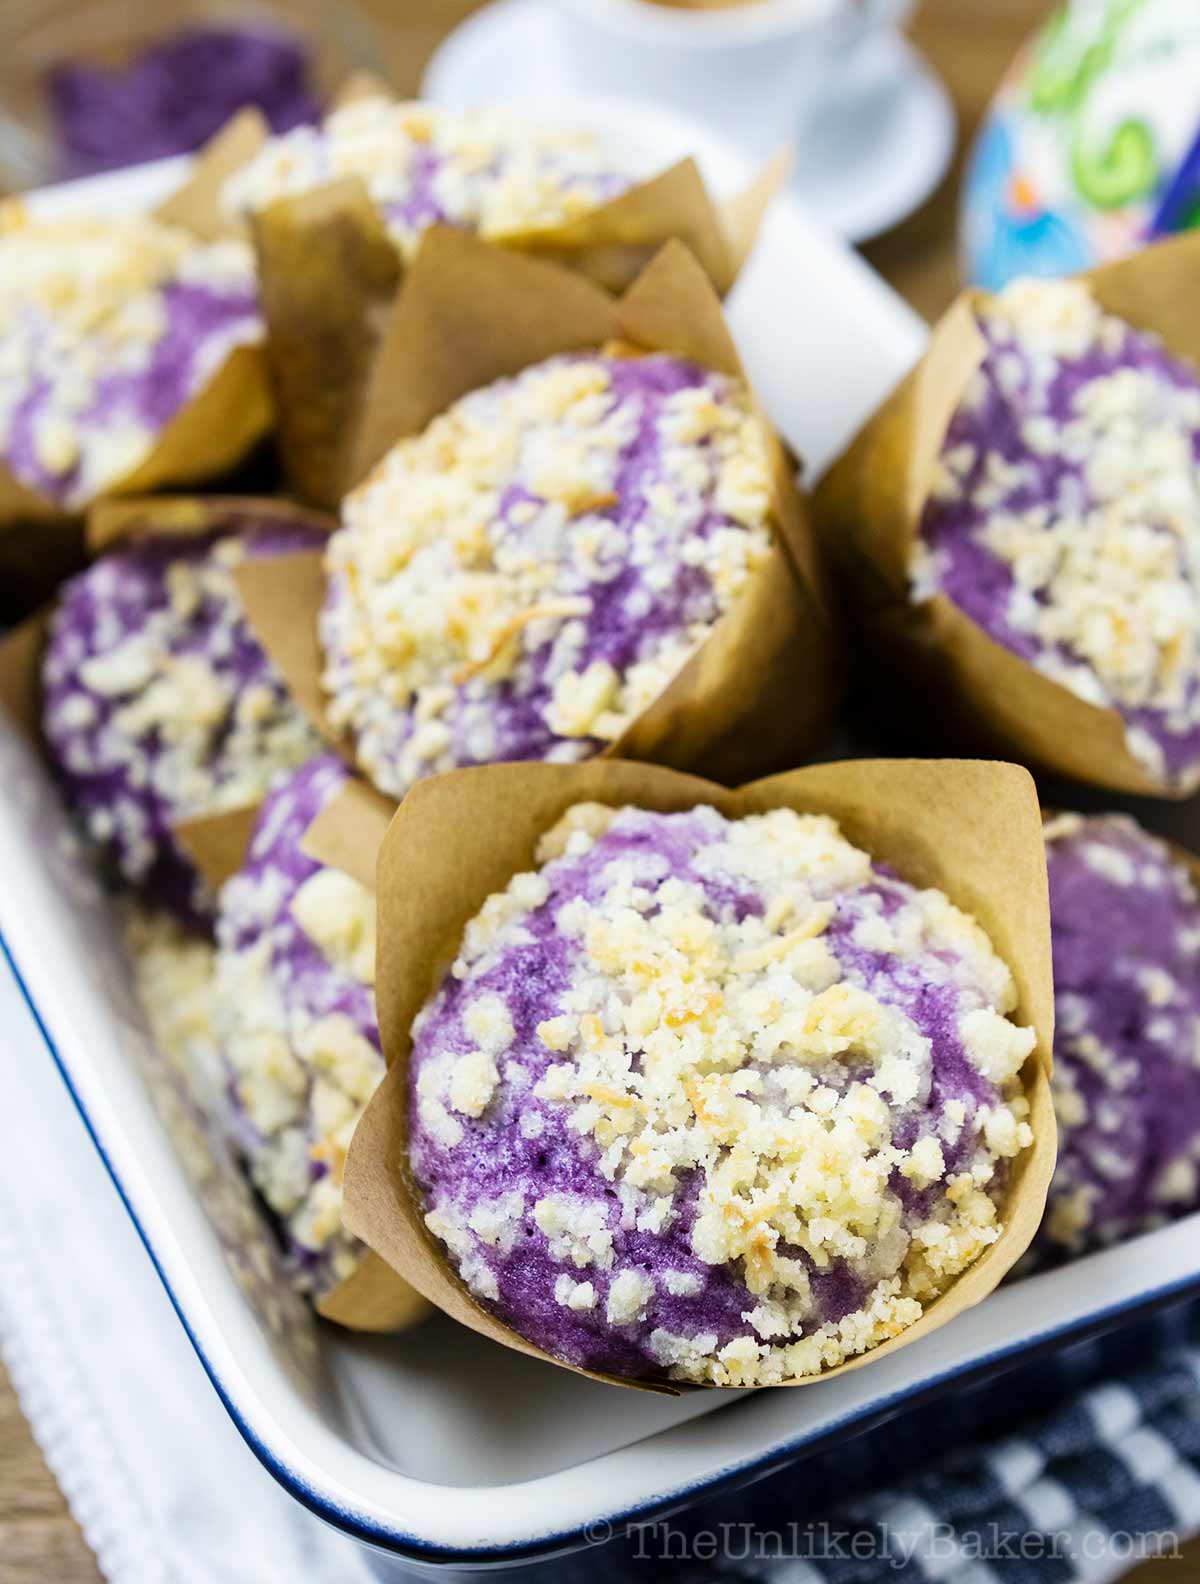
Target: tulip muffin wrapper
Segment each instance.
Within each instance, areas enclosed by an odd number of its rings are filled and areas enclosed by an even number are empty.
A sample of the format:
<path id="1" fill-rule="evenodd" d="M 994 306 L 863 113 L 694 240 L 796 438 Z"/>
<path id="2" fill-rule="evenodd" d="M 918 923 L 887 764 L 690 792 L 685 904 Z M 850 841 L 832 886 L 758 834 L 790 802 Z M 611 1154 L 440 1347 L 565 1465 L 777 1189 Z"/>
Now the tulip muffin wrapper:
<path id="1" fill-rule="evenodd" d="M 976 761 L 861 761 L 813 766 L 730 790 L 708 781 L 646 764 L 594 760 L 574 765 L 513 764 L 460 770 L 417 785 L 402 803 L 379 852 L 377 1006 L 388 1073 L 358 1124 L 346 1165 L 344 1223 L 432 1303 L 469 1328 L 507 1347 L 619 1386 L 662 1392 L 702 1389 L 626 1379 L 579 1369 L 540 1350 L 475 1302 L 424 1225 L 420 1195 L 408 1169 L 408 1096 L 412 1022 L 454 959 L 465 925 L 514 874 L 532 869 L 538 840 L 571 806 L 585 801 L 671 812 L 708 804 L 731 819 L 782 807 L 834 816 L 848 839 L 915 885 L 938 887 L 982 925 L 1017 984 L 1019 1021 L 1034 1027 L 1038 1041 L 1022 1072 L 1035 1143 L 1018 1158 L 1003 1208 L 1004 1232 L 906 1331 L 832 1370 L 781 1384 L 801 1385 L 864 1365 L 933 1331 L 989 1294 L 1028 1246 L 1039 1225 L 1055 1160 L 1056 1132 L 1049 1083 L 1053 1034 L 1053 998 L 1044 846 L 1035 789 L 1028 774 L 1016 766 Z"/>
<path id="2" fill-rule="evenodd" d="M 105 491 L 105 498 L 141 495 L 167 485 L 195 485 L 229 472 L 271 430 L 274 414 L 263 345 L 235 346 L 189 402 L 161 429 L 150 452 L 132 472 Z M 48 586 L 45 571 L 48 556 L 60 576 L 79 567 L 84 549 L 78 524 L 86 512 L 74 511 L 19 482 L 0 460 L 0 572 L 44 593 Z M 229 172 L 242 164 L 257 144 L 255 113 L 237 117 L 199 156 L 186 183 L 152 212 L 153 218 L 191 232 L 201 241 L 215 241 L 231 233 L 231 225 L 217 222 L 213 196 Z"/>
<path id="3" fill-rule="evenodd" d="M 401 258 L 361 177 L 348 177 L 271 203 L 248 222 L 257 254 L 269 362 L 277 412 L 279 450 L 290 485 L 305 498 L 333 507 L 352 482 L 355 439 L 387 315 L 407 280 Z M 674 238 L 689 246 L 722 297 L 730 290 L 752 249 L 768 206 L 786 179 L 791 158 L 784 152 L 768 163 L 744 191 L 721 206 L 710 196 L 694 159 L 687 158 L 566 223 L 491 238 L 494 245 L 564 264 L 613 294 L 625 291 L 661 246 Z M 348 82 L 337 104 L 380 94 L 369 79 Z M 268 140 L 268 129 L 259 117 L 256 140 L 247 130 L 244 145 L 251 155 Z M 220 221 L 215 204 L 207 223 Z"/>
<path id="4" fill-rule="evenodd" d="M 915 722 L 939 719 L 961 744 L 1019 759 L 1038 768 L 1111 790 L 1157 797 L 1187 797 L 1195 786 L 1166 786 L 1133 757 L 1127 745 L 1125 722 L 1116 710 L 1087 702 L 996 641 L 941 592 L 917 604 L 909 596 L 909 565 L 949 427 L 987 348 L 976 318 L 986 294 L 970 290 L 961 295 L 938 323 L 926 354 L 818 483 L 813 502 L 818 531 L 860 614 L 876 660 L 870 676 L 880 679 L 899 716 Z M 1200 367 L 1200 314 L 1193 289 L 1200 264 L 1200 237 L 1184 236 L 1079 276 L 1105 312 L 1161 338 L 1167 351 Z"/>
<path id="5" fill-rule="evenodd" d="M 701 268 L 680 243 L 668 244 L 620 300 L 556 265 L 507 252 L 448 228 L 427 232 L 387 330 L 358 440 L 354 475 L 361 480 L 397 440 L 419 433 L 458 398 L 553 356 L 618 342 L 632 350 L 669 353 L 728 376 L 745 377 L 717 298 Z M 732 783 L 793 764 L 811 755 L 832 721 L 840 693 L 833 620 L 814 535 L 794 480 L 794 466 L 757 407 L 772 447 L 772 518 L 777 544 L 672 683 L 602 754 L 660 762 Z M 301 552 L 272 559 L 269 572 L 248 562 L 235 572 L 250 623 L 302 707 L 337 749 L 353 759 L 353 747 L 330 728 L 325 709 L 318 618 L 326 593 L 321 554 Z"/>

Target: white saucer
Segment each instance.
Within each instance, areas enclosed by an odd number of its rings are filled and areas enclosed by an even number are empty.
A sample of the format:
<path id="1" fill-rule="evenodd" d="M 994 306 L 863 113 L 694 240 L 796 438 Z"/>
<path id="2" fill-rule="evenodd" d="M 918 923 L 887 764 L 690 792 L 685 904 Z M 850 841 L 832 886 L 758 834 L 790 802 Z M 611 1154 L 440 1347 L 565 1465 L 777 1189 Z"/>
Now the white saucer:
<path id="1" fill-rule="evenodd" d="M 956 120 L 948 93 L 927 64 L 899 33 L 885 32 L 860 48 L 853 72 L 843 76 L 840 100 L 798 136 L 793 190 L 813 216 L 850 241 L 862 241 L 898 223 L 927 197 L 946 171 L 954 151 Z M 530 98 L 569 96 L 594 90 L 565 46 L 562 14 L 552 0 L 496 0 L 461 24 L 443 43 L 428 66 L 422 85 L 423 97 L 451 105 L 518 103 Z"/>

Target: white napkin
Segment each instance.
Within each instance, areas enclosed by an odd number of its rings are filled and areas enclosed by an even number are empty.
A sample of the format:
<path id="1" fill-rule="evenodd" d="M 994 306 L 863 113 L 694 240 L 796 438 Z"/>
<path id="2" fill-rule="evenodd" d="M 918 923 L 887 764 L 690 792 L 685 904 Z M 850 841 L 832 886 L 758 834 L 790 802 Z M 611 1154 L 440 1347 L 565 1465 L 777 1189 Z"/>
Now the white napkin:
<path id="1" fill-rule="evenodd" d="M 0 1349 L 24 1412 L 105 1577 L 114 1584 L 366 1584 L 372 1575 L 354 1544 L 318 1522 L 276 1484 L 239 1437 L 198 1361 L 7 966 L 0 957 L 0 1065 L 4 1078 L 0 1125 L 0 1310 Z"/>

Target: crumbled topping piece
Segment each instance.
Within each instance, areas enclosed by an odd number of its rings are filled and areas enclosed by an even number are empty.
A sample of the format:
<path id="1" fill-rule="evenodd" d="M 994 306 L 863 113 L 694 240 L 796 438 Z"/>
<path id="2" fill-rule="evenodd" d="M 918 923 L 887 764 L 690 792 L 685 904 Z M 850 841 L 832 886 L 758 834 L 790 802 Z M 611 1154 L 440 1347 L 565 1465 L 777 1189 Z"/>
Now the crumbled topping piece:
<path id="1" fill-rule="evenodd" d="M 340 179 L 358 176 L 365 184 L 403 258 L 410 260 L 424 231 L 434 223 L 450 224 L 493 239 L 554 227 L 574 219 L 615 196 L 630 184 L 595 137 L 585 132 L 550 129 L 502 112 L 454 111 L 424 103 L 397 102 L 383 97 L 366 97 L 330 112 L 320 128 L 303 126 L 270 140 L 256 157 L 225 181 L 220 200 L 229 215 L 245 214 Z"/>
<path id="2" fill-rule="evenodd" d="M 917 600 L 941 589 L 996 639 L 1086 701 L 1123 714 L 1129 750 L 1159 779 L 1188 781 L 1200 774 L 1200 379 L 1191 367 L 1168 356 L 1158 341 L 1103 313 L 1082 281 L 1019 281 L 988 302 L 982 323 L 989 350 L 945 441 L 936 488 L 914 550 L 913 589 Z"/>
<path id="3" fill-rule="evenodd" d="M 377 785 L 399 797 L 420 777 L 463 764 L 527 758 L 577 759 L 618 738 L 676 676 L 772 549 L 769 450 L 765 434 L 741 383 L 664 356 L 562 355 L 466 396 L 417 436 L 399 442 L 342 505 L 343 526 L 328 549 L 329 590 L 320 625 L 331 724 L 354 735 L 359 761 Z"/>
<path id="4" fill-rule="evenodd" d="M 18 480 L 71 508 L 80 507 L 133 472 L 149 454 L 161 429 L 207 382 L 234 348 L 262 340 L 253 258 L 248 245 L 234 240 L 203 244 L 184 231 L 144 216 L 49 222 L 26 218 L 0 226 L 0 451 Z"/>
<path id="5" fill-rule="evenodd" d="M 505 1320 L 571 1361 L 628 1372 L 656 1372 L 718 1384 L 762 1384 L 829 1367 L 901 1331 L 999 1236 L 1008 1164 L 1034 1141 L 1019 1076 L 1035 1036 L 1009 1020 L 1016 989 L 982 929 L 938 891 L 919 891 L 877 867 L 826 817 L 781 810 L 729 821 L 707 807 L 674 816 L 580 804 L 542 838 L 538 873 L 517 875 L 466 930 L 448 977 L 414 1022 L 412 1167 L 426 1194 L 427 1220 L 479 1294 L 480 1275 Z M 512 1264 L 485 1238 L 472 1241 L 471 1204 L 504 1195 L 521 1223 Z M 478 1010 L 509 987 L 502 1059 L 493 1067 L 476 1041 L 482 1024 L 500 1023 L 499 1009 Z M 531 1309 L 530 1286 L 554 1290 L 551 1309 Z M 604 1345 L 600 1313 L 609 1333 L 636 1339 Z M 575 1311 L 589 1315 L 585 1329 L 570 1329 Z"/>
<path id="6" fill-rule="evenodd" d="M 323 868 L 310 875 L 297 890 L 290 905 L 293 918 L 330 962 L 362 984 L 373 985 L 375 977 L 376 935 L 376 908 L 374 896 L 349 875 L 335 869 Z"/>

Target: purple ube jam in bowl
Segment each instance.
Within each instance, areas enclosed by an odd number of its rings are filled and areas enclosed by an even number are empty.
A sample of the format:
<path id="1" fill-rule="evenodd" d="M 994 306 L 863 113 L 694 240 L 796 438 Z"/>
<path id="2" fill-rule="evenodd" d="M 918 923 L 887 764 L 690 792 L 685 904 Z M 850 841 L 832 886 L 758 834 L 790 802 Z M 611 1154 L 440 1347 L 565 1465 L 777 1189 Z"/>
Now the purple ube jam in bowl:
<path id="1" fill-rule="evenodd" d="M 316 547 L 322 536 L 308 523 L 239 517 L 203 535 L 149 534 L 103 556 L 64 586 L 51 621 L 42 668 L 43 730 L 68 799 L 88 834 L 109 854 L 122 877 L 192 921 L 204 925 L 212 907 L 206 888 L 172 832 L 184 820 L 258 802 L 275 776 L 312 756 L 321 740 L 292 701 L 281 678 L 247 626 L 232 574 L 239 561 Z"/>
<path id="2" fill-rule="evenodd" d="M 237 111 L 250 104 L 261 109 L 276 133 L 317 119 L 320 110 L 310 86 L 308 53 L 302 40 L 276 29 L 260 27 L 187 27 L 151 44 L 120 68 L 67 60 L 49 74 L 48 89 L 64 177 L 78 176 L 197 150 L 223 127 Z"/>
<path id="3" fill-rule="evenodd" d="M 1043 1260 L 1061 1259 L 1147 1231 L 1200 1205 L 1200 897 L 1188 872 L 1166 847 L 1125 816 L 1064 816 L 1047 824 L 1047 841 L 1056 1000 L 1054 1095 L 1059 1127 L 1059 1157 L 1035 1251 Z"/>
<path id="4" fill-rule="evenodd" d="M 219 1040 L 229 1073 L 235 1137 L 261 1193 L 280 1222 L 288 1254 L 301 1287 L 319 1296 L 350 1273 L 362 1250 L 341 1228 L 341 1183 L 346 1151 L 357 1119 L 383 1075 L 374 999 L 375 899 L 347 876 L 325 868 L 301 850 L 309 825 L 348 780 L 348 772 L 337 757 L 323 754 L 310 760 L 269 794 L 260 811 L 243 868 L 221 888 L 217 922 L 216 992 Z"/>
<path id="5" fill-rule="evenodd" d="M 948 430 L 933 493 L 925 509 L 912 570 L 914 600 L 940 591 L 995 640 L 1083 699 L 1121 714 L 1131 755 L 1163 783 L 1190 785 L 1200 774 L 1200 380 L 1194 367 L 1170 355 L 1159 340 L 1103 313 L 1081 283 L 1023 281 L 991 300 L 978 322 L 986 344 L 985 358 Z"/>
<path id="6" fill-rule="evenodd" d="M 414 438 L 400 442 L 342 505 L 342 529 L 329 541 L 328 593 L 320 624 L 331 722 L 353 736 L 360 765 L 380 788 L 398 797 L 423 775 L 464 765 L 525 759 L 578 760 L 614 740 L 664 691 L 772 551 L 770 463 L 766 437 L 742 383 L 664 354 L 628 358 L 588 353 L 558 357 L 469 394 Z"/>
<path id="7" fill-rule="evenodd" d="M 1011 977 L 978 927 L 936 891 L 918 892 L 844 841 L 832 820 L 782 811 L 731 822 L 706 807 L 673 815 L 579 805 L 542 842 L 539 871 L 518 876 L 469 923 L 451 972 L 414 1022 L 409 1098 L 410 1162 L 430 1227 L 479 1303 L 560 1360 L 630 1378 L 667 1377 L 721 1385 L 772 1384 L 837 1364 L 904 1330 L 997 1237 L 1010 1160 L 1032 1141 L 1018 1074 L 1034 1036 L 1005 1017 L 1015 1000 Z"/>

